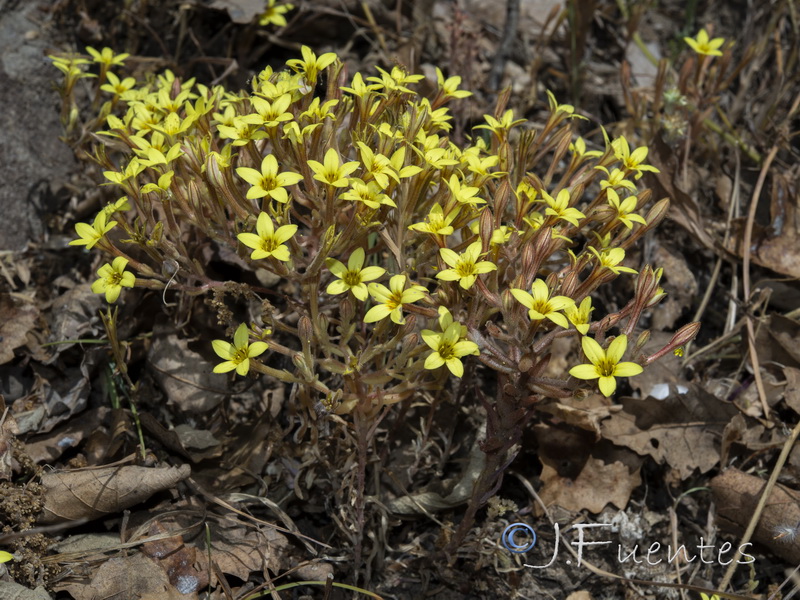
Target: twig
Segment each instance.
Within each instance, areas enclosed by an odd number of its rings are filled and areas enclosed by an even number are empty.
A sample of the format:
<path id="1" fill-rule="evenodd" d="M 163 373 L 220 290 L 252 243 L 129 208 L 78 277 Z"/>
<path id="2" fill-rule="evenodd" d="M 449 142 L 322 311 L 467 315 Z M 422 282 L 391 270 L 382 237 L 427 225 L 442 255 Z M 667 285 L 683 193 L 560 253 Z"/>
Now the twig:
<path id="1" fill-rule="evenodd" d="M 499 88 L 507 57 L 517 33 L 520 9 L 520 0 L 507 0 L 506 11 L 506 19 L 499 47 L 493 61 L 492 66 L 487 81 L 488 89 L 495 90 Z"/>
<path id="2" fill-rule="evenodd" d="M 755 215 L 759 199 L 768 170 L 778 151 L 778 146 L 774 145 L 771 149 L 763 165 L 752 195 L 746 226 L 744 238 L 743 263 L 743 289 L 745 301 L 749 303 L 751 294 L 750 269 L 752 237 Z M 755 334 L 752 319 L 749 314 L 746 321 L 748 336 L 748 347 L 756 384 L 765 418 L 769 418 L 769 407 L 760 371 L 760 366 L 755 345 Z"/>
<path id="3" fill-rule="evenodd" d="M 800 422 L 795 426 L 789 438 L 785 443 L 771 474 L 765 486 L 753 515 L 743 536 L 737 549 L 736 555 L 730 564 L 719 586 L 721 590 L 725 590 L 728 586 L 737 567 L 739 558 L 743 555 L 741 549 L 744 545 L 748 544 L 755 530 L 771 492 L 795 442 L 800 434 Z M 767 162 L 771 160 L 773 153 L 770 153 Z"/>

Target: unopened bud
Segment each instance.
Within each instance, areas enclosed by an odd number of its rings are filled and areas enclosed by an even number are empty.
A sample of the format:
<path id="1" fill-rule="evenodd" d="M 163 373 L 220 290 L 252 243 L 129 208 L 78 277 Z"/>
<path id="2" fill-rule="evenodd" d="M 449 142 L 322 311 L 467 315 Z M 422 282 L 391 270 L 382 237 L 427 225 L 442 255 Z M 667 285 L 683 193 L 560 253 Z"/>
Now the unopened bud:
<path id="1" fill-rule="evenodd" d="M 655 204 L 648 213 L 645 219 L 649 230 L 657 226 L 665 217 L 669 208 L 670 203 L 668 198 L 664 198 Z"/>
<path id="2" fill-rule="evenodd" d="M 500 226 L 500 217 L 505 214 L 506 207 L 513 195 L 513 191 L 508 178 L 504 178 L 497 191 L 494 198 L 494 212 L 496 216 L 499 216 L 494 224 L 495 228 Z"/>
<path id="3" fill-rule="evenodd" d="M 310 344 L 313 336 L 313 329 L 311 321 L 309 317 L 305 315 L 300 317 L 298 324 L 298 335 L 303 346 Z"/>
<path id="4" fill-rule="evenodd" d="M 568 297 L 572 297 L 579 284 L 578 275 L 575 271 L 569 271 L 562 281 L 561 287 L 560 294 Z"/>
<path id="5" fill-rule="evenodd" d="M 676 332 L 670 342 L 670 345 L 674 345 L 676 347 L 685 345 L 696 337 L 701 326 L 701 322 L 692 322 L 692 323 L 685 325 Z"/>
<path id="6" fill-rule="evenodd" d="M 651 335 L 649 330 L 644 330 L 638 337 L 631 351 L 631 356 L 636 356 L 642 349 L 646 345 L 649 340 Z"/>
<path id="7" fill-rule="evenodd" d="M 489 208 L 485 208 L 481 211 L 479 223 L 479 231 L 482 247 L 482 252 L 488 251 L 493 233 L 494 228 L 493 225 L 493 221 L 494 221 L 492 212 Z"/>

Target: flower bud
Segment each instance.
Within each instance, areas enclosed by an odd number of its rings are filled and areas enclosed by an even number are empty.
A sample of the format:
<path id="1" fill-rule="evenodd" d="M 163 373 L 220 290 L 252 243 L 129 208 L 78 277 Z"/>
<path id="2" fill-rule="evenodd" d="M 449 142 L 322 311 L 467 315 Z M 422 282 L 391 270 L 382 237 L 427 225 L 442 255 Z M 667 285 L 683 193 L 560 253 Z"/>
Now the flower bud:
<path id="1" fill-rule="evenodd" d="M 668 198 L 663 198 L 652 207 L 645 218 L 647 224 L 646 228 L 651 229 L 657 226 L 665 217 L 669 208 L 670 202 Z"/>
<path id="2" fill-rule="evenodd" d="M 480 212 L 479 227 L 479 232 L 482 245 L 482 252 L 487 252 L 490 246 L 491 239 L 493 234 L 493 221 L 494 221 L 492 212 L 489 208 L 485 208 Z"/>

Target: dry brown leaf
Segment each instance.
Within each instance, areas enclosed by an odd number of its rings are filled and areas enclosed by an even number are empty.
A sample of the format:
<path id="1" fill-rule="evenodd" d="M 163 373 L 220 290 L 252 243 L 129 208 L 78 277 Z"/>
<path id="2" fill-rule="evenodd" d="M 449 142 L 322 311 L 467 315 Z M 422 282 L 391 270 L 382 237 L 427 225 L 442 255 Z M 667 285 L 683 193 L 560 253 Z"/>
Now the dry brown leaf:
<path id="1" fill-rule="evenodd" d="M 539 495 L 546 507 L 557 505 L 567 510 L 577 512 L 585 509 L 598 514 L 610 503 L 620 509 L 625 508 L 632 492 L 642 482 L 638 470 L 632 473 L 626 465 L 621 462 L 607 464 L 590 456 L 579 476 L 575 480 L 560 476 L 556 470 L 545 463 L 541 474 L 542 488 Z"/>
<path id="2" fill-rule="evenodd" d="M 800 369 L 789 367 L 783 369 L 786 380 L 785 400 L 789 407 L 797 413 L 800 414 Z"/>
<path id="3" fill-rule="evenodd" d="M 182 594 L 189 594 L 197 592 L 209 584 L 207 569 L 197 569 L 195 565 L 197 551 L 195 547 L 185 545 L 180 534 L 145 542 L 142 546 L 142 552 L 162 567 L 167 575 L 170 583 Z M 149 527 L 148 536 L 155 537 L 169 532 L 159 521 L 154 521 Z"/>
<path id="4" fill-rule="evenodd" d="M 42 476 L 41 483 L 45 489 L 45 505 L 39 523 L 48 524 L 80 519 L 95 519 L 115 513 L 145 501 L 157 492 L 171 488 L 190 475 L 191 469 L 187 464 L 179 467 L 151 468 L 132 466 L 113 467 L 46 473 Z"/>
<path id="5" fill-rule="evenodd" d="M 267 569 L 274 572 L 281 572 L 286 566 L 286 557 L 289 550 L 289 543 L 286 537 L 271 528 L 265 528 L 258 532 L 233 521 L 219 524 L 215 523 L 210 524 L 211 538 L 211 559 L 223 573 L 246 581 L 252 572 L 262 572 Z M 197 552 L 197 560 L 202 571 L 208 571 L 208 553 L 203 549 Z"/>
<path id="6" fill-rule="evenodd" d="M 35 327 L 39 312 L 35 305 L 31 302 L 23 300 L 19 294 L 12 296 L 7 293 L 1 293 L 0 298 L 0 345 L 0 365 L 11 361 L 14 357 L 14 350 L 26 343 L 28 332 Z"/>
<path id="7" fill-rule="evenodd" d="M 196 593 L 181 594 L 169 581 L 165 572 L 159 565 L 147 557 L 139 553 L 129 556 L 124 556 L 110 559 L 102 564 L 95 573 L 90 584 L 68 584 L 63 588 L 77 600 L 128 600 L 135 598 L 142 600 L 146 598 L 162 600 L 190 600 L 198 598 Z"/>
<path id="8" fill-rule="evenodd" d="M 99 407 L 95 409 L 90 409 L 81 413 L 80 418 L 72 419 L 54 429 L 50 432 L 42 435 L 32 436 L 27 439 L 25 446 L 26 454 L 35 462 L 40 463 L 44 462 L 53 463 L 68 449 L 76 447 L 93 434 L 101 429 L 103 422 L 108 416 L 111 409 L 107 407 Z"/>
<path id="9" fill-rule="evenodd" d="M 212 372 L 211 365 L 199 354 L 189 349 L 188 341 L 162 325 L 155 328 L 152 345 L 147 359 L 153 371 L 154 377 L 166 394 L 170 402 L 175 402 L 182 412 L 202 412 L 212 409 L 221 403 L 226 396 L 226 376 Z"/>
<path id="10" fill-rule="evenodd" d="M 671 393 L 664 401 L 649 397 L 643 400 L 628 398 L 622 400 L 624 410 L 613 415 L 602 423 L 602 436 L 618 445 L 625 446 L 642 455 L 650 455 L 659 463 L 666 462 L 680 473 L 684 479 L 690 475 L 696 467 L 703 474 L 716 465 L 720 457 L 719 438 L 724 428 L 739 411 L 731 404 L 721 401 L 701 388 L 690 384 L 685 394 Z"/>
<path id="11" fill-rule="evenodd" d="M 563 402 L 554 402 L 541 405 L 540 410 L 549 413 L 565 423 L 593 433 L 599 440 L 601 432 L 600 422 L 609 416 L 612 412 L 616 412 L 620 408 L 607 406 L 603 397 L 598 394 L 594 394 L 582 401 L 575 401 L 571 399 L 567 399 Z"/>

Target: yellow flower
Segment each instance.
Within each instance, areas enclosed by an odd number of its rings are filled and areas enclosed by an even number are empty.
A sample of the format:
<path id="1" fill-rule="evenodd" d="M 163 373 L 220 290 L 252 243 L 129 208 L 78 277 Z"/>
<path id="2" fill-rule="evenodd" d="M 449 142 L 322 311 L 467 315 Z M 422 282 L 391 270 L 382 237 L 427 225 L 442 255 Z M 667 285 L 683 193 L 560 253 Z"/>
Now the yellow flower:
<path id="1" fill-rule="evenodd" d="M 430 210 L 427 218 L 427 222 L 421 222 L 415 223 L 409 226 L 410 230 L 437 235 L 451 235 L 454 230 L 451 224 L 458 214 L 458 207 L 454 210 L 452 210 L 445 216 L 441 205 L 435 204 Z"/>
<path id="2" fill-rule="evenodd" d="M 599 389 L 607 397 L 612 395 L 617 387 L 615 377 L 628 377 L 640 374 L 644 370 L 641 366 L 632 362 L 620 362 L 627 347 L 627 335 L 620 335 L 613 340 L 606 351 L 592 338 L 584 336 L 582 340 L 582 346 L 584 353 L 591 364 L 582 364 L 574 367 L 569 371 L 570 375 L 579 379 L 589 380 L 599 378 Z"/>
<path id="3" fill-rule="evenodd" d="M 15 557 L 14 555 L 5 551 L 0 551 L 0 563 L 3 563 L 8 562 L 14 559 Z"/>
<path id="4" fill-rule="evenodd" d="M 114 303 L 119 297 L 122 287 L 134 287 L 135 281 L 135 277 L 132 272 L 124 271 L 129 259 L 122 257 L 116 257 L 110 265 L 108 264 L 101 266 L 97 273 L 100 278 L 93 283 L 91 287 L 92 291 L 98 294 L 105 293 L 107 303 Z"/>
<path id="5" fill-rule="evenodd" d="M 600 183 L 601 189 L 623 187 L 635 193 L 636 191 L 636 185 L 632 182 L 625 179 L 626 175 L 622 170 L 615 168 L 610 171 L 606 168 L 602 166 L 595 166 L 596 169 L 604 171 L 607 175 L 607 179 L 601 180 Z"/>
<path id="6" fill-rule="evenodd" d="M 375 210 L 382 205 L 396 207 L 396 205 L 387 194 L 382 193 L 382 189 L 378 182 L 372 181 L 366 183 L 359 179 L 355 178 L 350 180 L 351 188 L 339 196 L 342 199 L 360 202 Z"/>
<path id="7" fill-rule="evenodd" d="M 638 147 L 632 153 L 627 141 L 624 137 L 620 137 L 612 142 L 612 147 L 615 153 L 616 158 L 622 161 L 624 167 L 627 172 L 636 172 L 635 179 L 640 179 L 644 171 L 659 173 L 660 171 L 654 167 L 643 163 L 647 156 L 649 149 L 645 146 Z"/>
<path id="8" fill-rule="evenodd" d="M 168 192 L 170 186 L 175 172 L 171 170 L 160 176 L 157 183 L 149 183 L 141 187 L 141 193 L 147 193 L 160 191 L 164 193 Z"/>
<path id="9" fill-rule="evenodd" d="M 484 199 L 477 197 L 479 191 L 478 187 L 462 185 L 458 178 L 454 173 L 446 183 L 454 199 L 463 204 L 470 204 L 474 205 L 479 204 L 483 204 L 486 202 Z"/>
<path id="10" fill-rule="evenodd" d="M 548 205 L 548 208 L 545 209 L 545 215 L 556 216 L 558 219 L 566 221 L 577 227 L 580 225 L 578 220 L 586 217 L 581 211 L 567 206 L 570 200 L 570 192 L 566 189 L 560 190 L 555 199 L 546 192 L 542 190 L 542 196 Z"/>
<path id="11" fill-rule="evenodd" d="M 601 268 L 607 268 L 616 274 L 619 274 L 623 272 L 637 274 L 636 270 L 628 267 L 620 266 L 618 265 L 624 260 L 625 252 L 622 248 L 608 248 L 598 252 L 594 247 L 590 246 L 589 249 L 598 259 Z"/>
<path id="12" fill-rule="evenodd" d="M 446 248 L 440 248 L 440 254 L 445 263 L 449 265 L 451 269 L 445 269 L 436 274 L 436 278 L 448 281 L 459 281 L 459 285 L 464 289 L 470 288 L 475 282 L 477 275 L 496 270 L 498 266 L 488 261 L 478 261 L 481 251 L 481 241 L 476 241 L 469 245 L 461 255 L 456 254 L 453 250 Z"/>
<path id="13" fill-rule="evenodd" d="M 92 57 L 93 61 L 109 67 L 113 65 L 123 65 L 124 61 L 131 55 L 128 53 L 122 53 L 115 55 L 112 49 L 107 47 L 103 48 L 99 53 L 95 48 L 87 46 L 86 50 Z"/>
<path id="14" fill-rule="evenodd" d="M 301 51 L 303 59 L 290 59 L 285 63 L 297 72 L 304 74 L 309 83 L 315 83 L 319 73 L 333 63 L 337 58 L 336 54 L 329 52 L 317 57 L 315 53 L 307 46 L 302 46 Z"/>
<path id="15" fill-rule="evenodd" d="M 684 41 L 698 54 L 712 56 L 722 56 L 722 52 L 718 49 L 725 43 L 725 38 L 719 38 L 709 39 L 708 33 L 705 29 L 701 29 L 697 34 L 696 38 L 684 37 Z"/>
<path id="16" fill-rule="evenodd" d="M 426 359 L 424 365 L 426 369 L 433 370 L 446 365 L 452 374 L 459 378 L 463 376 L 464 368 L 460 358 L 469 355 L 479 355 L 479 348 L 477 344 L 471 341 L 464 339 L 466 335 L 466 327 L 457 322 L 453 322 L 452 317 L 446 307 L 439 307 L 439 322 L 442 329 L 441 333 L 426 329 L 421 332 L 422 339 L 433 351 Z"/>
<path id="17" fill-rule="evenodd" d="M 293 120 L 293 114 L 287 110 L 291 103 L 292 99 L 291 94 L 285 93 L 271 102 L 259 97 L 251 97 L 250 102 L 258 115 L 251 114 L 246 117 L 260 117 L 259 123 L 269 128 L 277 126 L 281 122 Z"/>
<path id="18" fill-rule="evenodd" d="M 378 303 L 367 312 L 364 318 L 364 322 L 368 323 L 381 320 L 389 316 L 394 323 L 402 325 L 406 322 L 402 313 L 404 304 L 410 304 L 424 297 L 427 291 L 423 286 L 413 285 L 405 290 L 406 275 L 394 275 L 390 280 L 389 288 L 377 283 L 370 283 L 368 289 L 370 296 Z"/>
<path id="19" fill-rule="evenodd" d="M 353 161 L 342 164 L 336 149 L 329 148 L 324 157 L 324 164 L 314 160 L 309 160 L 307 164 L 315 173 L 313 178 L 326 184 L 335 187 L 347 187 L 348 183 L 347 176 L 360 166 L 358 161 Z"/>
<path id="20" fill-rule="evenodd" d="M 251 255 L 251 259 L 256 260 L 272 256 L 277 260 L 286 262 L 290 259 L 289 248 L 283 243 L 290 239 L 296 232 L 299 226 L 292 224 L 284 225 L 275 230 L 272 221 L 266 212 L 260 212 L 257 222 L 257 234 L 249 233 L 238 234 L 237 238 L 247 247 L 254 249 Z"/>
<path id="21" fill-rule="evenodd" d="M 472 96 L 472 92 L 464 90 L 458 90 L 458 86 L 461 84 L 462 78 L 459 76 L 452 76 L 446 79 L 440 69 L 436 66 L 437 82 L 440 92 L 446 98 L 454 98 L 458 99 Z"/>
<path id="22" fill-rule="evenodd" d="M 628 229 L 632 229 L 633 222 L 637 222 L 646 226 L 646 220 L 641 216 L 632 212 L 635 210 L 638 201 L 636 196 L 630 196 L 621 201 L 617 192 L 612 188 L 607 188 L 607 196 L 608 202 L 617 212 L 617 217 Z"/>
<path id="23" fill-rule="evenodd" d="M 249 371 L 250 359 L 259 356 L 268 349 L 268 344 L 264 342 L 249 343 L 249 332 L 247 326 L 242 322 L 234 333 L 234 344 L 221 340 L 212 340 L 212 346 L 217 355 L 226 360 L 213 368 L 213 373 L 225 373 L 235 369 L 238 374 L 244 376 Z"/>
<path id="24" fill-rule="evenodd" d="M 586 335 L 589 330 L 590 315 L 593 309 L 592 305 L 591 296 L 586 296 L 578 308 L 574 305 L 565 307 L 564 312 L 569 320 L 582 335 Z"/>
<path id="25" fill-rule="evenodd" d="M 294 5 L 288 3 L 284 4 L 276 4 L 276 0 L 269 0 L 268 4 L 264 11 L 259 16 L 259 25 L 264 26 L 272 24 L 281 27 L 286 26 L 287 22 L 284 14 L 293 9 Z"/>
<path id="26" fill-rule="evenodd" d="M 514 120 L 513 109 L 509 109 L 505 111 L 500 120 L 495 119 L 494 117 L 488 114 L 484 115 L 487 125 L 477 125 L 474 129 L 486 129 L 492 131 L 498 138 L 502 138 L 511 128 L 520 123 L 524 123 L 525 119 L 520 119 Z"/>
<path id="27" fill-rule="evenodd" d="M 382 276 L 385 272 L 384 268 L 376 266 L 363 267 L 365 252 L 363 248 L 358 248 L 349 256 L 347 267 L 338 260 L 331 258 L 326 258 L 326 263 L 331 273 L 339 279 L 330 283 L 325 291 L 329 294 L 337 295 L 350 290 L 356 298 L 366 302 L 368 295 L 367 285 L 363 282 L 374 280 Z"/>
<path id="28" fill-rule="evenodd" d="M 379 84 L 366 85 L 360 72 L 356 72 L 353 78 L 351 85 L 353 87 L 340 87 L 342 91 L 350 93 L 359 98 L 363 98 L 372 94 L 373 92 L 381 87 Z"/>
<path id="29" fill-rule="evenodd" d="M 578 160 L 582 160 L 601 156 L 603 153 L 600 151 L 586 151 L 586 145 L 585 141 L 582 137 L 578 137 L 574 142 L 569 144 L 569 149 L 575 156 Z"/>
<path id="30" fill-rule="evenodd" d="M 92 225 L 84 223 L 77 223 L 75 226 L 76 233 L 80 236 L 80 239 L 69 242 L 69 245 L 86 245 L 87 249 L 90 249 L 107 234 L 106 233 L 116 226 L 117 222 L 113 221 L 107 224 L 107 212 L 101 211 L 95 218 Z"/>
<path id="31" fill-rule="evenodd" d="M 532 295 L 521 289 L 512 288 L 511 292 L 514 297 L 529 310 L 529 316 L 531 320 L 541 320 L 546 318 L 566 329 L 569 325 L 566 317 L 559 312 L 575 304 L 571 298 L 564 296 L 551 296 L 551 292 L 544 280 L 536 279 L 532 285 Z"/>
<path id="32" fill-rule="evenodd" d="M 269 154 L 262 159 L 260 171 L 247 167 L 238 167 L 235 172 L 251 186 L 246 195 L 247 199 L 254 199 L 266 197 L 271 198 L 281 203 L 288 203 L 288 194 L 285 187 L 296 184 L 303 179 L 302 175 L 289 171 L 278 174 L 278 164 L 274 154 Z"/>
<path id="33" fill-rule="evenodd" d="M 390 177 L 399 183 L 399 177 L 392 167 L 389 158 L 381 154 L 375 154 L 365 143 L 358 141 L 357 145 L 359 149 L 362 164 L 367 175 L 371 175 L 374 180 L 384 189 L 388 187 Z M 365 175 L 364 179 L 369 179 Z"/>
<path id="34" fill-rule="evenodd" d="M 121 81 L 114 73 L 109 71 L 106 76 L 108 82 L 99 87 L 102 90 L 116 95 L 120 95 L 133 88 L 136 84 L 136 80 L 132 77 L 128 77 Z"/>

